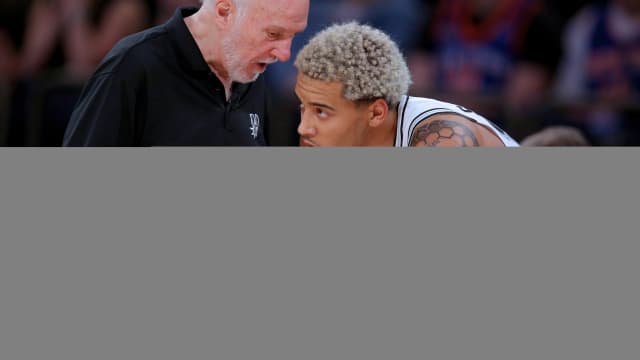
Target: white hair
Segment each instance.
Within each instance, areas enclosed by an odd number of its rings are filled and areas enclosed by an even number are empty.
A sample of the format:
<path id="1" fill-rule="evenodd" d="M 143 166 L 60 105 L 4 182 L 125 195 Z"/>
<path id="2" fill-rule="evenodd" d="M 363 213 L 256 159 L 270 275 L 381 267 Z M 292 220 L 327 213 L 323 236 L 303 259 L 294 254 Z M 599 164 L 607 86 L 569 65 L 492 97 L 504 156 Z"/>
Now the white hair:
<path id="1" fill-rule="evenodd" d="M 355 22 L 350 22 L 343 24 L 335 24 L 318 33 L 301 49 L 296 58 L 294 64 L 301 73 L 313 79 L 325 81 L 339 81 L 344 85 L 343 96 L 350 101 L 368 100 L 383 98 L 391 107 L 399 104 L 402 96 L 407 93 L 411 82 L 409 71 L 405 61 L 396 43 L 386 34 L 375 28 Z"/>

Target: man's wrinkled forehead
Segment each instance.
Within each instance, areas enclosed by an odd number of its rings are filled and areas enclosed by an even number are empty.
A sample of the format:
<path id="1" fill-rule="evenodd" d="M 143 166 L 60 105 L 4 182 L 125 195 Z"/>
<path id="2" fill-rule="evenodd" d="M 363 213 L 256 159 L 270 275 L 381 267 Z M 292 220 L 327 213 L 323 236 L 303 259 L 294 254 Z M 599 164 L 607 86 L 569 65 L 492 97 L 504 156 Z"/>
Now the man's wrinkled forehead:
<path id="1" fill-rule="evenodd" d="M 299 11 L 303 11 L 308 14 L 309 4 L 309 0 L 235 0 L 236 2 L 241 1 L 244 5 L 255 6 L 265 9 L 272 9 L 276 10 L 285 11 L 296 9 Z"/>
<path id="2" fill-rule="evenodd" d="M 268 18 L 274 21 L 282 22 L 279 26 L 290 28 L 296 32 L 301 32 L 306 28 L 309 11 L 309 0 L 247 0 L 252 2 L 252 8 L 262 15 L 269 14 Z"/>

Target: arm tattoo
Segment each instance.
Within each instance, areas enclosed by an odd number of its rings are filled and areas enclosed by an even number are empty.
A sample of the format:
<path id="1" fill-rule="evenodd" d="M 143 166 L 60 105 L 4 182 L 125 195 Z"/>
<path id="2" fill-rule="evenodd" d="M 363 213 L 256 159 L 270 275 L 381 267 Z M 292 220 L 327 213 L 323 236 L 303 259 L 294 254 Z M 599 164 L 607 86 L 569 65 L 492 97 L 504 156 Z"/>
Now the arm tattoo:
<path id="1" fill-rule="evenodd" d="M 443 120 L 434 120 L 425 125 L 421 126 L 416 129 L 411 141 L 411 146 L 416 146 L 421 143 L 423 143 L 428 146 L 437 146 L 443 143 L 452 143 L 462 147 L 468 147 L 479 146 L 478 140 L 472 130 L 465 125 L 458 122 Z"/>

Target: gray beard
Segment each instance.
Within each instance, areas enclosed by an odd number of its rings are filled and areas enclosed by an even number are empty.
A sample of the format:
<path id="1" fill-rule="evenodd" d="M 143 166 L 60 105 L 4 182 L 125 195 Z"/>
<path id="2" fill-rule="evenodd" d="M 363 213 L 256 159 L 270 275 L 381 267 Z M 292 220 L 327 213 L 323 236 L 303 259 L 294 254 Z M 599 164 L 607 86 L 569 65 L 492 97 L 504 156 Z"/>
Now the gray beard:
<path id="1" fill-rule="evenodd" d="M 222 40 L 222 44 L 223 54 L 225 67 L 227 68 L 228 76 L 232 82 L 245 83 L 249 83 L 255 81 L 261 73 L 256 73 L 252 78 L 248 78 L 242 72 L 240 64 L 240 60 L 237 55 L 235 39 L 228 37 Z"/>

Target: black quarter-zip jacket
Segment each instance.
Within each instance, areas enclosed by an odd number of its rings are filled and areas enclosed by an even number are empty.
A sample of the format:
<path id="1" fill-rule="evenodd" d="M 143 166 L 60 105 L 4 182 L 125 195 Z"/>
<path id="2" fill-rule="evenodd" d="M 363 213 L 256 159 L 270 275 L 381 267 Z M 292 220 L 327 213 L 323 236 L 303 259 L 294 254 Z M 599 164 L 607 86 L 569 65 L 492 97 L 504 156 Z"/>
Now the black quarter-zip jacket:
<path id="1" fill-rule="evenodd" d="M 269 120 L 266 82 L 262 75 L 254 82 L 247 84 L 233 83 L 231 99 L 226 100 L 224 89 L 222 84 L 206 63 L 183 19 L 195 13 L 197 8 L 178 8 L 174 15 L 166 23 L 129 36 L 118 42 L 102 61 L 84 87 L 66 130 L 62 146 L 266 146 L 265 129 Z"/>

